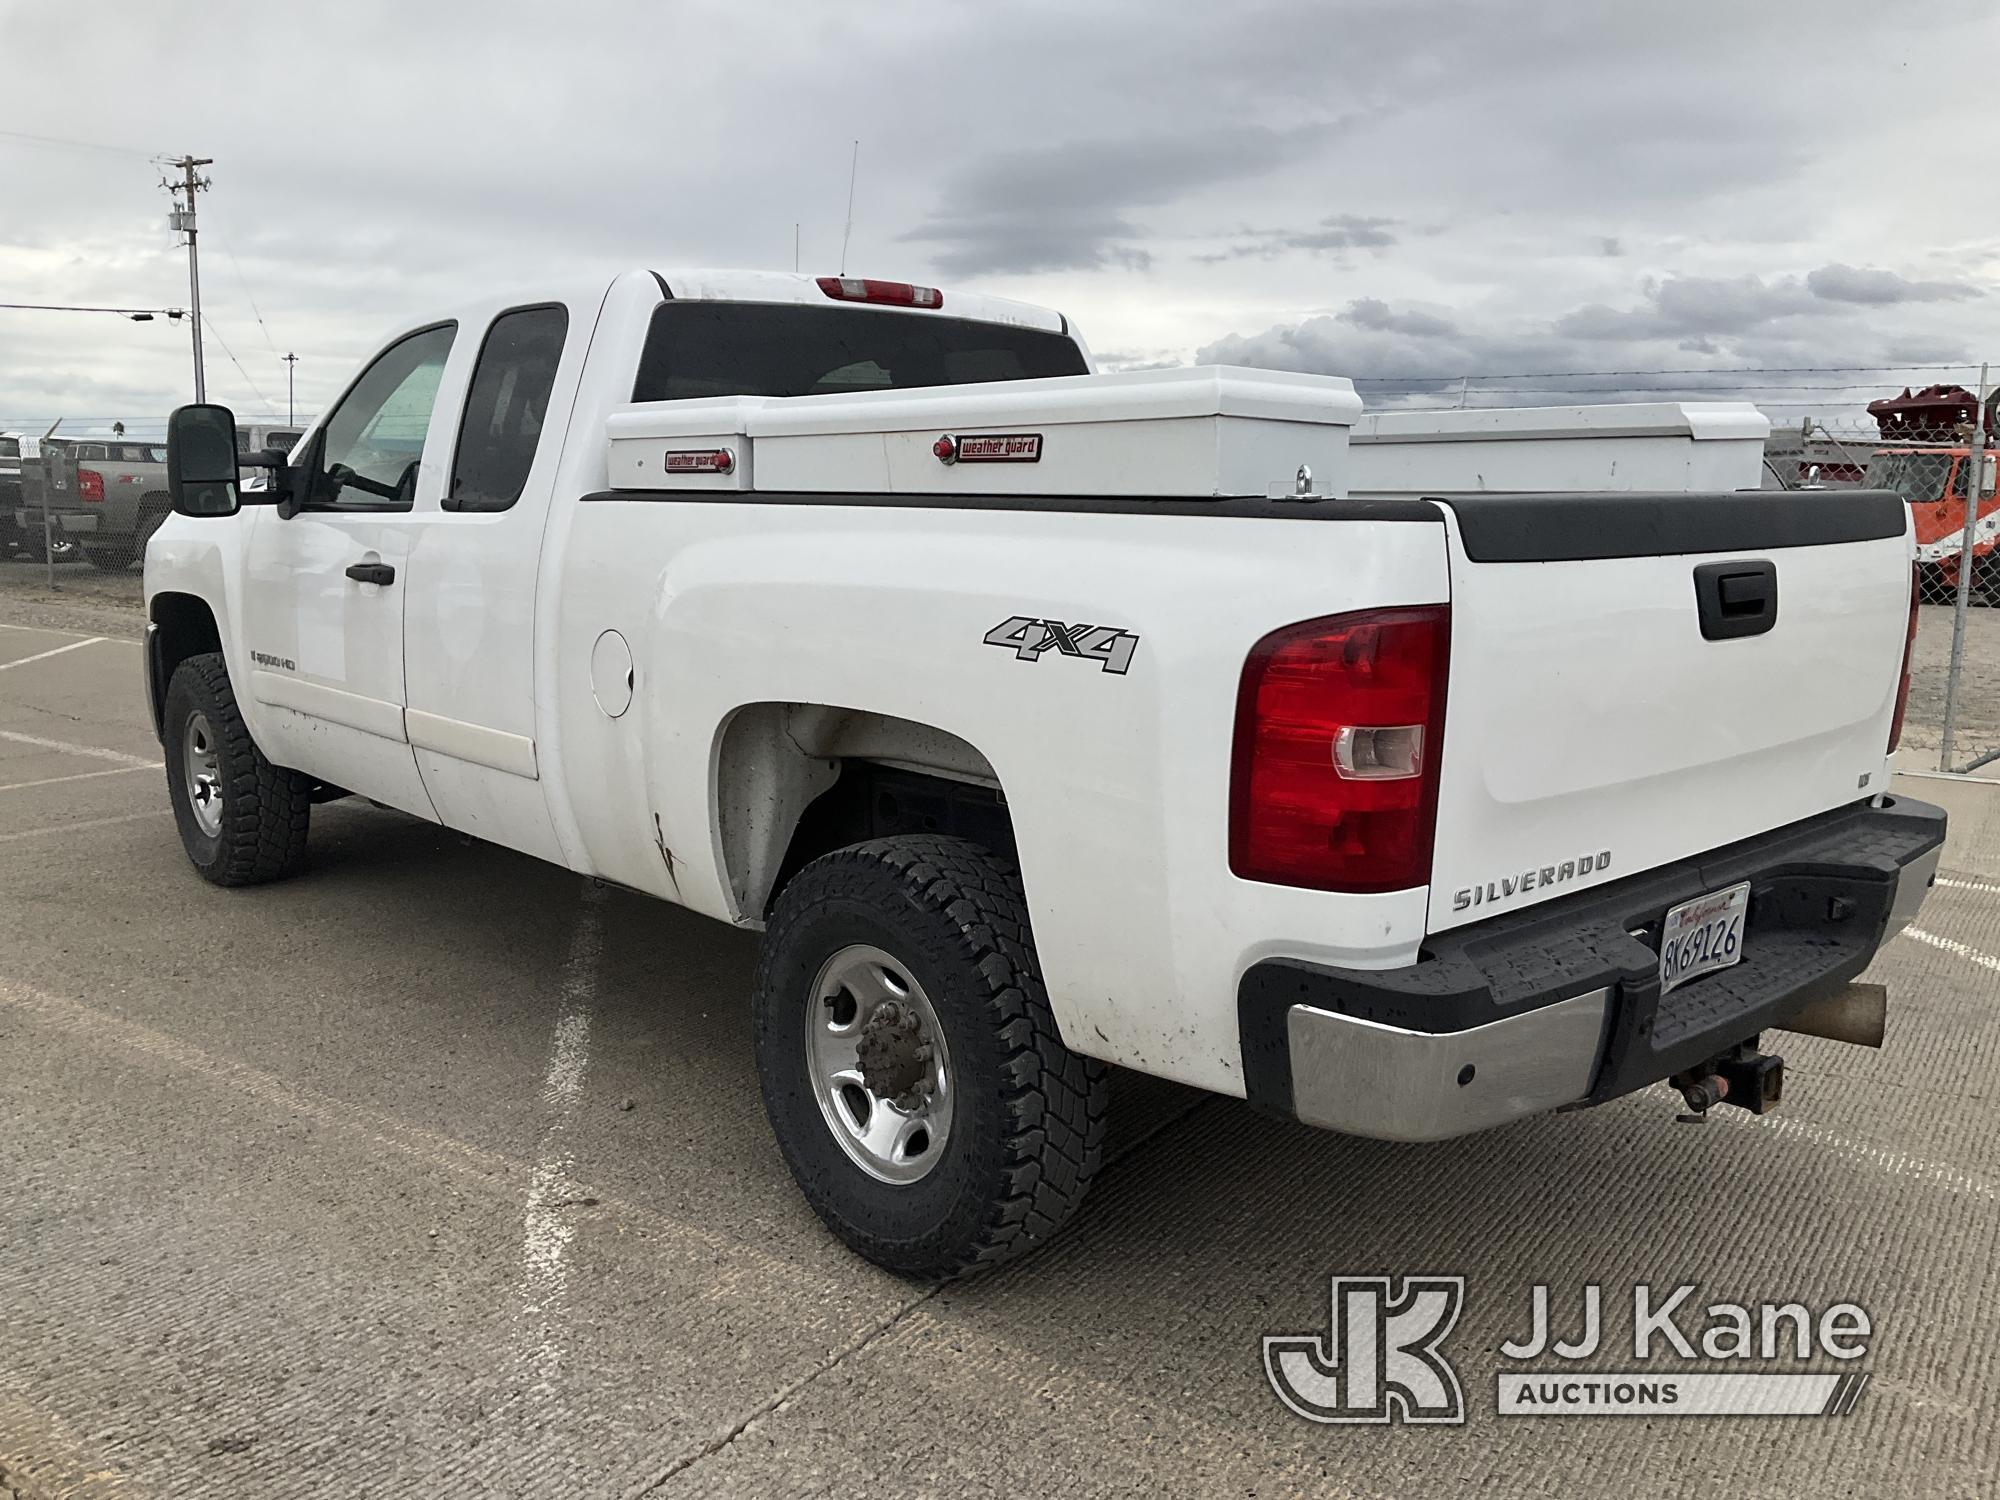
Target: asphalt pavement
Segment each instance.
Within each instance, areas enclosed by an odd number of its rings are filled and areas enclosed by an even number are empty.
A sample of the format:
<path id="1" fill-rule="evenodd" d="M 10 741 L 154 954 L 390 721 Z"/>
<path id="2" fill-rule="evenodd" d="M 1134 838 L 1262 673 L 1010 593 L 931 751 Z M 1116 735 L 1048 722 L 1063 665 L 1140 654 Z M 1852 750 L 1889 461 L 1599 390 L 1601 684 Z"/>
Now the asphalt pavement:
<path id="1" fill-rule="evenodd" d="M 1786 1036 L 1787 1098 L 1777 1114 L 1682 1124 L 1664 1090 L 1432 1147 L 1345 1140 L 1136 1076 L 1118 1076 L 1113 1154 L 1078 1222 L 1048 1251 L 993 1276 L 937 1289 L 881 1274 L 838 1246 L 797 1198 L 764 1122 L 749 1050 L 753 937 L 353 800 L 316 809 L 309 872 L 253 892 L 213 890 L 185 864 L 139 687 L 136 613 L 115 592 L 83 600 L 0 595 L 0 1496 L 1253 1495 L 1965 1495 L 1993 1492 L 2000 1459 L 1995 1235 L 2000 1229 L 2000 790 L 1902 778 L 1897 790 L 1952 807 L 1945 884 L 1870 973 L 1893 992 L 1889 1045 L 1879 1053 Z M 1698 1301 L 1860 1303 L 1873 1319 L 1864 1396 L 1840 1417 L 1499 1417 L 1500 1342 L 1525 1333 L 1531 1286 L 1550 1285 L 1562 1319 L 1589 1282 L 1613 1305 L 1636 1284 L 1699 1283 Z M 1329 1426 L 1302 1421 L 1275 1398 L 1259 1353 L 1264 1334 L 1328 1332 L 1330 1276 L 1372 1273 L 1465 1276 L 1465 1309 L 1446 1346 L 1467 1394 L 1462 1426 Z"/>

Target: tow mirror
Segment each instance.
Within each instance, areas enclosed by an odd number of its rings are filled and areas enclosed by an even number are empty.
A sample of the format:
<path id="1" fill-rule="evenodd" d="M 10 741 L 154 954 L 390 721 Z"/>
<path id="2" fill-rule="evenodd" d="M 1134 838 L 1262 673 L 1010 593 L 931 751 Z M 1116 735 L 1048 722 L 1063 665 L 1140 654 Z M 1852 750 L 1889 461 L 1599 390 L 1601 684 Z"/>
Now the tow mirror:
<path id="1" fill-rule="evenodd" d="M 168 422 L 167 484 L 174 511 L 194 518 L 234 515 L 242 505 L 234 414 L 226 407 L 210 404 L 190 404 L 174 409 Z"/>

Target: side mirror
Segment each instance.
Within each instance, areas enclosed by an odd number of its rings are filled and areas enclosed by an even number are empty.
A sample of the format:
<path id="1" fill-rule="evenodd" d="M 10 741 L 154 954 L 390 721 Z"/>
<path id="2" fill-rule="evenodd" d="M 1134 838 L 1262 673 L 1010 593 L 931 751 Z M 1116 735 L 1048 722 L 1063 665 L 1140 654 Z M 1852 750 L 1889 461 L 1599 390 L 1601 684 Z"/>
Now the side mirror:
<path id="1" fill-rule="evenodd" d="M 191 404 L 175 408 L 168 422 L 167 484 L 174 511 L 194 518 L 235 515 L 241 504 L 235 417 L 227 407 L 209 404 Z"/>

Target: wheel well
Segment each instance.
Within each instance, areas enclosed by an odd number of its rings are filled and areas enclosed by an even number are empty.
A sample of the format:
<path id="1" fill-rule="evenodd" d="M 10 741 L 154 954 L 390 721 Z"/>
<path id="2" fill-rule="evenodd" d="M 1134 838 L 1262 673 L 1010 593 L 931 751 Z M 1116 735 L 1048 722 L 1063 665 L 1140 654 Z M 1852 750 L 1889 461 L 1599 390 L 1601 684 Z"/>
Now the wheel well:
<path id="1" fill-rule="evenodd" d="M 763 702 L 737 711 L 721 735 L 716 778 L 717 823 L 725 872 L 739 913 L 761 921 L 786 880 L 817 856 L 871 838 L 910 833 L 943 833 L 969 839 L 1009 858 L 1015 857 L 1015 839 L 1003 792 L 989 761 L 967 741 L 933 726 L 876 713 L 818 705 Z"/>
<path id="2" fill-rule="evenodd" d="M 223 650 L 215 617 L 206 601 L 196 596 L 176 593 L 156 594 L 151 605 L 147 649 L 147 667 L 156 736 L 163 732 L 163 714 L 167 687 L 180 664 L 193 656 Z"/>
<path id="3" fill-rule="evenodd" d="M 844 760 L 838 780 L 803 810 L 765 901 L 765 911 L 795 873 L 820 855 L 869 839 L 909 834 L 934 833 L 964 838 L 1012 860 L 1018 859 L 1010 815 L 998 789 L 866 760 Z"/>

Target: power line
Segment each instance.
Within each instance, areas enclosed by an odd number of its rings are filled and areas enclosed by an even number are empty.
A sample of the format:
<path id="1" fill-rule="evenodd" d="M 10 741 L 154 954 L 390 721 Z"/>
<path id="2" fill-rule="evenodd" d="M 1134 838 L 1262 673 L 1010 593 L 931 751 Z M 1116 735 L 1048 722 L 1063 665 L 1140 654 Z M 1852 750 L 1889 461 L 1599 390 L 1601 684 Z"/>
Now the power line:
<path id="1" fill-rule="evenodd" d="M 0 303 L 0 309 L 86 312 L 114 314 L 137 320 L 149 320 L 155 316 L 165 316 L 172 320 L 177 320 L 187 315 L 184 309 L 156 308 L 135 308 L 69 305 Z"/>
<path id="2" fill-rule="evenodd" d="M 211 320 L 204 314 L 202 318 L 203 323 L 261 404 L 269 411 L 275 412 L 274 404 L 262 392 L 236 357 Z"/>
<path id="3" fill-rule="evenodd" d="M 229 242 L 221 237 L 218 231 L 211 227 L 209 232 L 216 237 L 230 261 L 262 334 L 272 354 L 278 357 L 278 351 L 238 261 Z"/>
<path id="4" fill-rule="evenodd" d="M 0 137 L 27 144 L 45 147 L 95 151 L 150 159 L 156 154 L 130 147 L 119 146 L 34 134 L 12 130 L 0 129 Z"/>

